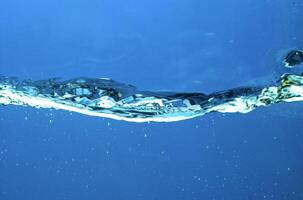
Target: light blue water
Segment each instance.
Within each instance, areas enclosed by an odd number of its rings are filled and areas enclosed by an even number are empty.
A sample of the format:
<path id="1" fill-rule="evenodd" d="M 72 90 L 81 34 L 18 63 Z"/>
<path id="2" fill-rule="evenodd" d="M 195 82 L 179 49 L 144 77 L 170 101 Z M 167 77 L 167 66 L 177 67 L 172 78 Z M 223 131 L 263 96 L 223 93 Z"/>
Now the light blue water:
<path id="1" fill-rule="evenodd" d="M 245 115 L 239 114 L 226 115 L 214 114 L 191 120 L 173 123 L 163 123 L 137 124 L 72 114 L 61 111 L 25 108 L 9 106 L 0 108 L 0 200 L 26 199 L 31 200 L 91 199 L 138 200 L 186 199 L 295 199 L 303 199 L 303 164 L 301 158 L 303 152 L 302 119 L 302 104 L 296 103 L 263 108 Z M 72 78 L 80 76 L 97 77 L 109 77 L 122 82 L 134 84 L 141 89 L 211 92 L 247 84 L 271 80 L 273 74 L 279 74 L 281 57 L 290 48 L 302 48 L 303 38 L 303 3 L 299 0 L 290 1 L 238 0 L 227 1 L 170 0 L 164 1 L 112 0 L 72 1 L 2 0 L 0 4 L 0 74 L 22 78 L 41 79 L 55 77 Z"/>

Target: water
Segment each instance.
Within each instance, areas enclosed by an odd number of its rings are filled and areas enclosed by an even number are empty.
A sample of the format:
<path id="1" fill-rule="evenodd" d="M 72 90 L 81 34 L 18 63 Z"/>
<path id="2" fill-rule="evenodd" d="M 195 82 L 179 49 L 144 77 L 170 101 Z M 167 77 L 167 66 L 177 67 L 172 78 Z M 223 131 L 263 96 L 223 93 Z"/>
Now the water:
<path id="1" fill-rule="evenodd" d="M 169 123 L 132 123 L 92 117 L 55 110 L 6 106 L 0 108 L 0 199 L 53 199 L 129 199 L 136 200 L 187 199 L 303 199 L 301 154 L 303 150 L 301 103 L 290 103 L 259 109 L 247 114 L 212 114 L 185 121 Z M 73 78 L 81 76 L 94 77 L 108 77 L 138 86 L 141 90 L 161 90 L 211 92 L 254 83 L 271 81 L 273 76 L 281 73 L 281 56 L 290 49 L 302 47 L 302 34 L 303 5 L 300 0 L 288 1 L 214 1 L 159 1 L 118 0 L 90 1 L 19 1 L 0 1 L 0 74 L 25 79 L 46 79 L 52 77 Z"/>

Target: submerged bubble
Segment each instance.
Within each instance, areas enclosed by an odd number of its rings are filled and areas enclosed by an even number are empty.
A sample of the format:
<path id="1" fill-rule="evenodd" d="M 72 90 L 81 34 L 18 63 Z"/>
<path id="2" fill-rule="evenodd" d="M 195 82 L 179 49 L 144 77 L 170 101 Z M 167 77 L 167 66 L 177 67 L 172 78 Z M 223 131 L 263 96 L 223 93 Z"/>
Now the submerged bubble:
<path id="1" fill-rule="evenodd" d="M 285 67 L 292 68 L 303 63 L 303 51 L 297 50 L 293 50 L 288 53 L 283 61 L 283 62 L 285 66 Z"/>

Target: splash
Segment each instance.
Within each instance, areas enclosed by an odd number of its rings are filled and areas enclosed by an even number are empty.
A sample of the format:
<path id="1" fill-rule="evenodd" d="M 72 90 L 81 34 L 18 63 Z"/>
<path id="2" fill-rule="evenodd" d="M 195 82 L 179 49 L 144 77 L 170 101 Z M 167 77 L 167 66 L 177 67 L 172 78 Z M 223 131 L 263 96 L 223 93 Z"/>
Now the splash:
<path id="1" fill-rule="evenodd" d="M 259 107 L 285 102 L 303 101 L 303 74 L 283 74 L 276 85 L 261 87 L 242 87 L 209 94 L 196 93 L 140 91 L 134 86 L 121 83 L 108 79 L 102 79 L 80 78 L 64 81 L 53 79 L 38 81 L 25 80 L 21 81 L 15 78 L 5 77 L 0 77 L 0 105 L 8 105 L 31 106 L 37 108 L 50 108 L 66 110 L 92 116 L 105 117 L 120 120 L 135 122 L 168 122 L 184 120 L 204 115 L 211 112 L 232 113 L 238 112 L 243 113 L 249 112 Z"/>
<path id="2" fill-rule="evenodd" d="M 166 92 L 142 91 L 131 85 L 120 83 L 110 79 L 102 79 L 80 78 L 64 81 L 53 79 L 38 81 L 25 80 L 21 81 L 15 78 L 7 77 L 0 77 L 0 105 L 11 105 L 30 106 L 38 108 L 49 108 L 60 109 L 84 114 L 94 116 L 103 117 L 134 122 L 167 122 L 184 120 L 204 115 L 211 112 L 232 113 L 238 112 L 243 113 L 249 112 L 259 107 L 285 102 L 290 102 L 303 101 L 303 74 L 292 74 L 283 74 L 278 82 L 274 85 L 261 87 L 241 87 L 213 93 L 209 94 L 198 93 Z M 293 68 L 303 64 L 303 52 L 300 50 L 293 50 L 287 54 L 283 62 L 285 68 Z"/>

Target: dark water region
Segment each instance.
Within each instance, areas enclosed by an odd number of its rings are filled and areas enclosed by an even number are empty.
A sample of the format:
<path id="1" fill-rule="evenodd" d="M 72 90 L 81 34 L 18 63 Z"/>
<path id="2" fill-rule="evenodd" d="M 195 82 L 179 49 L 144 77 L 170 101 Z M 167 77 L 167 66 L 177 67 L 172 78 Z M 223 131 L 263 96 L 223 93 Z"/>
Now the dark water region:
<path id="1" fill-rule="evenodd" d="M 245 114 L 213 114 L 190 120 L 172 123 L 149 123 L 137 124 L 92 117 L 54 110 L 34 109 L 10 106 L 0 107 L 0 200 L 31 199 L 71 200 L 80 199 L 154 200 L 171 199 L 181 200 L 186 199 L 285 199 L 298 200 L 303 198 L 302 167 L 303 138 L 302 133 L 302 103 L 276 105 Z M 138 86 L 140 89 L 209 92 L 236 87 L 240 85 L 267 83 L 277 74 L 285 73 L 282 67 L 283 55 L 291 49 L 302 49 L 303 37 L 302 23 L 303 15 L 303 4 L 300 0 L 286 1 L 262 0 L 227 1 L 169 0 L 165 1 L 111 0 L 23 1 L 0 1 L 0 74 L 38 80 L 53 77 L 72 78 L 81 76 L 94 77 L 108 77 Z"/>

